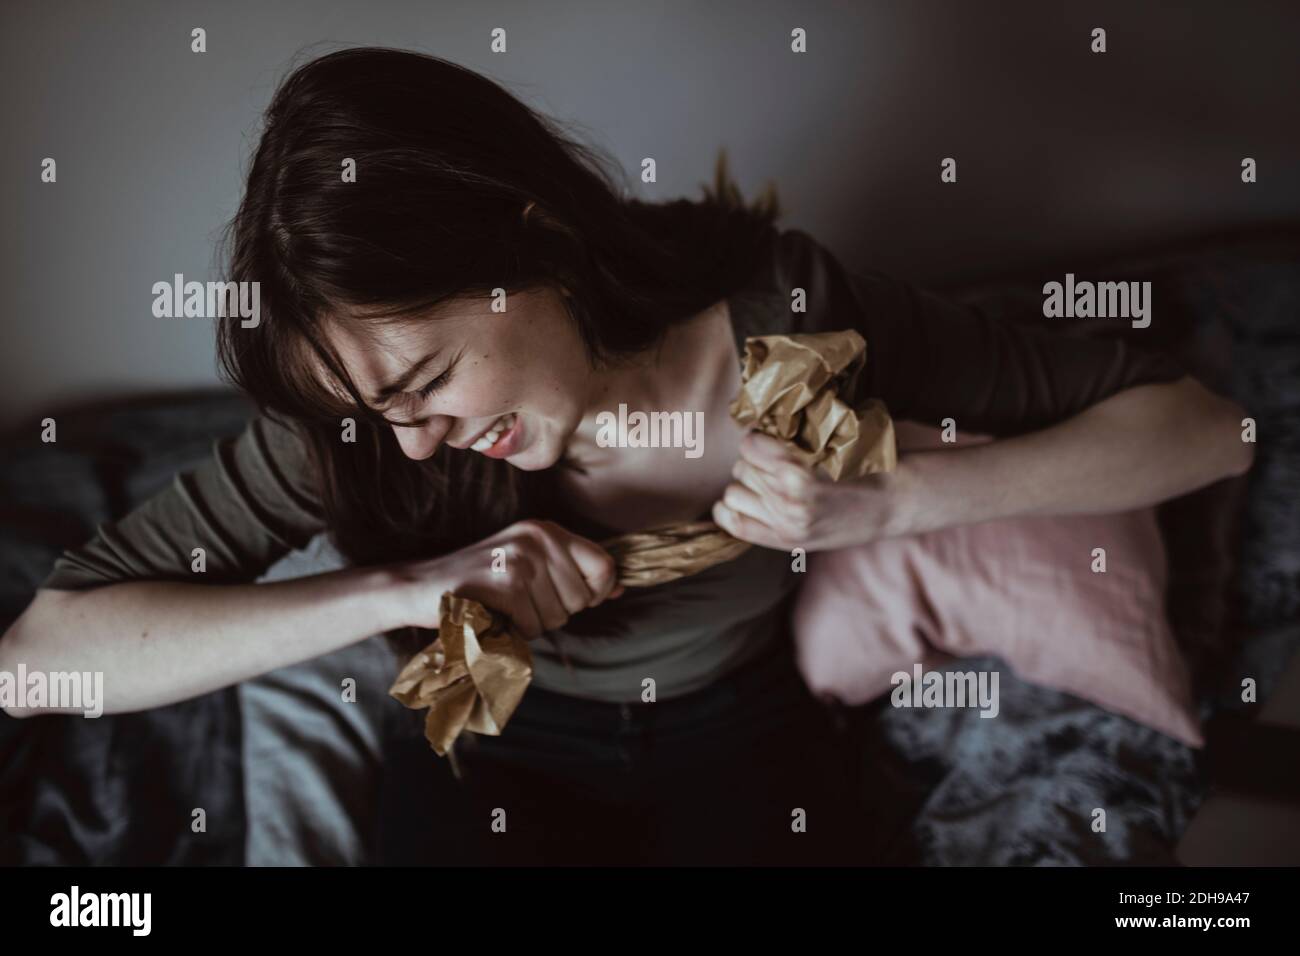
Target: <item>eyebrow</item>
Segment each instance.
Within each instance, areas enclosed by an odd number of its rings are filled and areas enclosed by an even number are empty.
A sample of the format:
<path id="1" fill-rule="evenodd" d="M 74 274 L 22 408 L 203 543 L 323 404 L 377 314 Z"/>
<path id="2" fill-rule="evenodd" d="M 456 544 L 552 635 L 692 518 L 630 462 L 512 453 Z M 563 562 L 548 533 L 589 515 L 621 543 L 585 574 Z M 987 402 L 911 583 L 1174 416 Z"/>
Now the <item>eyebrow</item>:
<path id="1" fill-rule="evenodd" d="M 412 365 L 397 379 L 391 383 L 380 388 L 372 400 L 376 404 L 383 404 L 395 394 L 406 390 L 421 370 L 439 355 L 443 351 L 439 348 L 427 354 Z"/>

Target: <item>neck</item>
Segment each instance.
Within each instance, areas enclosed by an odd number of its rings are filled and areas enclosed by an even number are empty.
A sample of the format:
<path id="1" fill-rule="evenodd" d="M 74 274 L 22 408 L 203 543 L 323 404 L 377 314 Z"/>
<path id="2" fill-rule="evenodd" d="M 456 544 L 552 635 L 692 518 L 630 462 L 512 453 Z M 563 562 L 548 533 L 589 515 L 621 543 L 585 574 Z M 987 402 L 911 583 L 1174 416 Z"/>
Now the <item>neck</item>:
<path id="1" fill-rule="evenodd" d="M 566 445 L 566 455 L 585 468 L 610 460 L 619 449 L 599 447 L 596 439 L 600 428 L 597 416 L 606 411 L 617 412 L 619 405 L 624 404 L 630 409 L 652 410 L 663 407 L 669 391 L 674 370 L 670 361 L 667 338 L 661 346 L 592 373 L 583 418 Z"/>
<path id="2" fill-rule="evenodd" d="M 600 446 L 596 442 L 600 426 L 596 417 L 602 412 L 617 412 L 620 404 L 625 404 L 629 411 L 670 411 L 682 409 L 682 400 L 699 393 L 697 384 L 715 380 L 718 368 L 714 336 L 719 334 L 719 323 L 725 326 L 725 359 L 735 362 L 729 318 L 724 303 L 718 303 L 689 320 L 669 327 L 658 346 L 604 369 L 598 370 L 592 374 L 583 419 L 565 447 L 567 455 L 584 468 L 610 461 L 619 450 Z"/>

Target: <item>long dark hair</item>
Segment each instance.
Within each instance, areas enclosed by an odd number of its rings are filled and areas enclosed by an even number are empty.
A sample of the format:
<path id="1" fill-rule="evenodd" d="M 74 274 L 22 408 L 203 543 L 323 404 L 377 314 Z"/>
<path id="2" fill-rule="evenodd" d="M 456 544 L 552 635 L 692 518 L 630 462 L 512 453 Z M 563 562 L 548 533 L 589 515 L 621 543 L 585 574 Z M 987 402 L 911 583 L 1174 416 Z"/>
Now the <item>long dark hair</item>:
<path id="1" fill-rule="evenodd" d="M 653 204 L 625 198 L 598 154 L 484 76 L 430 55 L 362 47 L 333 53 L 299 67 L 282 83 L 269 106 L 242 202 L 227 232 L 230 280 L 260 282 L 261 323 L 252 329 L 231 321 L 218 324 L 218 358 L 225 376 L 251 396 L 263 412 L 295 424 L 306 442 L 334 543 L 351 562 L 368 564 L 444 553 L 480 539 L 526 515 L 541 516 L 546 507 L 546 472 L 531 473 L 445 444 L 423 462 L 405 457 L 389 425 L 359 392 L 320 328 L 326 314 L 363 322 L 418 314 L 456 296 L 487 296 L 498 286 L 510 293 L 549 282 L 562 283 L 572 294 L 565 300 L 593 363 L 608 362 L 655 346 L 668 326 L 698 313 L 744 284 L 780 213 L 774 189 L 748 207 L 727 175 L 724 152 L 704 200 Z M 343 417 L 356 419 L 356 443 L 341 442 Z M 355 161 L 355 182 L 344 182 L 343 163 Z"/>

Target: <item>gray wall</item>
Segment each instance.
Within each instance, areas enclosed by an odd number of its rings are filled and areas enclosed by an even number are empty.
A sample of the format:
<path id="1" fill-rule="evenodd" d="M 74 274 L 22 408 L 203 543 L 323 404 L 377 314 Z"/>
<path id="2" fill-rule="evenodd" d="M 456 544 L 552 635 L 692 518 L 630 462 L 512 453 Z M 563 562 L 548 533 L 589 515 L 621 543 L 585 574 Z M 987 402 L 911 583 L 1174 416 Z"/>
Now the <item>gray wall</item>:
<path id="1" fill-rule="evenodd" d="M 125 3 L 7 0 L 0 9 L 0 98 L 6 123 L 0 184 L 4 216 L 0 424 L 10 424 L 71 401 L 216 382 L 210 322 L 152 317 L 150 286 L 177 273 L 215 279 L 214 239 L 235 209 L 259 111 L 294 58 L 350 45 L 381 44 L 425 50 L 488 73 L 546 112 L 577 123 L 622 164 L 642 197 L 695 195 L 723 144 L 746 192 L 775 179 L 788 209 L 787 224 L 808 229 L 855 267 L 871 267 L 923 282 L 1012 267 L 1055 254 L 1103 252 L 1135 242 L 1300 215 L 1300 124 L 1298 120 L 1300 4 L 1253 2 L 1156 3 L 796 2 L 415 2 L 323 2 Z M 1243 155 L 1259 161 L 1260 183 L 1243 186 L 1237 172 Z M 659 183 L 639 185 L 639 159 L 657 158 Z M 939 160 L 958 158 L 958 184 L 939 183 Z M 1089 31 L 1108 28 L 1109 53 L 1089 53 Z M 489 30 L 507 28 L 509 53 L 489 53 Z M 789 53 L 789 30 L 808 30 L 809 53 Z M 208 53 L 189 52 L 193 26 L 208 30 Z M 40 183 L 40 161 L 58 160 L 58 184 Z"/>

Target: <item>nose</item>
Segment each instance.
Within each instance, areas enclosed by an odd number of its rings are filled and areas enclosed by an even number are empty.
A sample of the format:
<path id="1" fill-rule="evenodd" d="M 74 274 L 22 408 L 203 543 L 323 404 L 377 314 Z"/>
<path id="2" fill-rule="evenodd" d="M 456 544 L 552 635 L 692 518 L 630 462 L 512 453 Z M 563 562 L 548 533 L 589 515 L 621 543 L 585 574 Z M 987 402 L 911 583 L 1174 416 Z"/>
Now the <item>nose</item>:
<path id="1" fill-rule="evenodd" d="M 406 456 L 415 460 L 422 460 L 431 456 L 445 439 L 453 424 L 453 419 L 445 416 L 434 416 L 422 425 L 413 427 L 393 427 L 399 445 Z"/>

